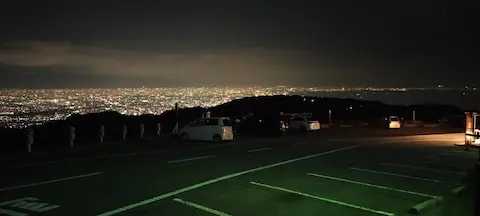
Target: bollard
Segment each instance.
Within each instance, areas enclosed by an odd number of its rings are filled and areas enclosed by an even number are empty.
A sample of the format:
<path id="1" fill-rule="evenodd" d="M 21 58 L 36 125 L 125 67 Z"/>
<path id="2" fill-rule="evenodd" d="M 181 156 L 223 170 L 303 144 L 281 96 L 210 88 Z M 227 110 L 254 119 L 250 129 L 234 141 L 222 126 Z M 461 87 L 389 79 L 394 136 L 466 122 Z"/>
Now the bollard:
<path id="1" fill-rule="evenodd" d="M 332 122 L 332 111 L 330 108 L 329 113 L 329 123 L 331 126 Z"/>
<path id="2" fill-rule="evenodd" d="M 100 143 L 103 143 L 104 139 L 104 126 L 102 125 L 100 125 L 99 138 Z"/>
<path id="3" fill-rule="evenodd" d="M 127 125 L 123 124 L 122 125 L 122 140 L 125 140 L 126 139 L 127 131 Z"/>
<path id="4" fill-rule="evenodd" d="M 69 146 L 72 147 L 74 146 L 75 134 L 75 127 L 71 126 L 69 128 Z"/>
<path id="5" fill-rule="evenodd" d="M 32 129 L 27 129 L 27 152 L 30 153 L 32 152 L 32 146 L 34 142 L 34 133 Z"/>
<path id="6" fill-rule="evenodd" d="M 161 124 L 159 123 L 157 123 L 157 128 L 156 126 L 157 132 L 157 136 L 160 136 L 161 134 Z"/>
<path id="7" fill-rule="evenodd" d="M 140 124 L 140 138 L 143 138 L 144 134 L 144 124 Z"/>

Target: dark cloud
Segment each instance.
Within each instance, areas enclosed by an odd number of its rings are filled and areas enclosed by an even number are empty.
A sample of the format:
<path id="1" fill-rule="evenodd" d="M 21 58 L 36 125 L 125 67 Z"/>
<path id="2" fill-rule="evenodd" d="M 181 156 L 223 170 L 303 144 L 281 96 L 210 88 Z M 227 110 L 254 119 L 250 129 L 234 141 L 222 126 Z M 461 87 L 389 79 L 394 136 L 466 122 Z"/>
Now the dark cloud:
<path id="1" fill-rule="evenodd" d="M 142 77 L 101 74 L 87 74 L 83 72 L 89 68 L 81 67 L 57 66 L 27 67 L 17 66 L 8 66 L 0 64 L 0 78 L 2 81 L 2 88 L 110 88 L 125 87 L 129 88 L 152 87 L 157 87 L 161 86 L 168 87 L 175 87 L 183 81 L 170 78 L 162 78 L 158 77 L 154 79 Z"/>
<path id="2" fill-rule="evenodd" d="M 473 80 L 480 78 L 474 47 L 473 8 L 465 2 L 437 1 L 433 4 L 427 1 L 415 2 L 363 1 L 297 1 L 293 2 L 241 1 L 196 1 L 181 3 L 174 1 L 99 1 L 3 1 L 0 11 L 0 24 L 2 30 L 0 48 L 0 64 L 42 71 L 63 68 L 64 76 L 81 74 L 87 76 L 129 77 L 142 83 L 152 80 L 170 80 L 178 85 L 214 85 L 218 84 L 239 85 L 311 85 L 334 86 L 342 85 L 357 86 L 372 85 L 417 86 L 442 84 L 451 85 L 463 85 L 467 75 Z M 6 84 L 0 80 L 0 86 Z"/>

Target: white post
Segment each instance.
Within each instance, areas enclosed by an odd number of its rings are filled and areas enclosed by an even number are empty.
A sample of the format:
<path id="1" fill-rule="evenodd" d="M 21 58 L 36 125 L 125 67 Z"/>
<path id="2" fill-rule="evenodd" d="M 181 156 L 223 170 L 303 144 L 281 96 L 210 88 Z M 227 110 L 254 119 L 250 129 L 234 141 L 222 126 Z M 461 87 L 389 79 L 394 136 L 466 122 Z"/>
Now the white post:
<path id="1" fill-rule="evenodd" d="M 177 122 L 172 132 L 173 133 L 175 134 L 179 132 L 179 127 L 178 122 Z"/>
<path id="2" fill-rule="evenodd" d="M 103 143 L 104 139 L 104 127 L 102 124 L 100 127 L 99 133 L 100 143 Z"/>
<path id="3" fill-rule="evenodd" d="M 27 152 L 30 153 L 32 152 L 32 148 L 31 146 L 33 145 L 34 141 L 34 133 L 32 129 L 28 129 L 27 132 Z"/>
<path id="4" fill-rule="evenodd" d="M 157 128 L 156 126 L 157 132 L 157 136 L 160 136 L 161 132 L 161 124 L 159 123 L 157 123 Z"/>
<path id="5" fill-rule="evenodd" d="M 331 126 L 332 122 L 332 111 L 330 108 L 329 113 L 329 123 Z"/>
<path id="6" fill-rule="evenodd" d="M 416 119 L 416 112 L 417 111 L 413 110 L 413 121 L 417 120 Z"/>
<path id="7" fill-rule="evenodd" d="M 72 147 L 74 146 L 75 134 L 75 127 L 71 126 L 69 128 L 69 146 Z"/>
<path id="8" fill-rule="evenodd" d="M 126 139 L 127 131 L 127 125 L 126 124 L 122 124 L 122 140 L 125 140 Z"/>
<path id="9" fill-rule="evenodd" d="M 144 134 L 144 124 L 140 124 L 140 138 L 143 138 Z"/>

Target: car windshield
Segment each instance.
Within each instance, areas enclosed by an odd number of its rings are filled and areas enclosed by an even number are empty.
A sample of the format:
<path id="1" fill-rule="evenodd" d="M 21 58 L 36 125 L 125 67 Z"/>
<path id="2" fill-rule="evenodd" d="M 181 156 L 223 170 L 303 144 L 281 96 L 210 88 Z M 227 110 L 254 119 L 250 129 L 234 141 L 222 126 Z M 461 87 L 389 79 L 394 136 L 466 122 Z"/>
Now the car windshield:
<path id="1" fill-rule="evenodd" d="M 391 116 L 390 121 L 399 121 L 398 117 L 392 117 Z"/>

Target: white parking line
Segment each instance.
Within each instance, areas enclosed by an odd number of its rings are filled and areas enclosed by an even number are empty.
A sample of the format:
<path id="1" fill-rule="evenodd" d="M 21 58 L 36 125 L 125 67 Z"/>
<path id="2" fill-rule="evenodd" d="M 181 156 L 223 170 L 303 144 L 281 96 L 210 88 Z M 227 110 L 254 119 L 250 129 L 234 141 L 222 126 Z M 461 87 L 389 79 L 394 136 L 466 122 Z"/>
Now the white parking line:
<path id="1" fill-rule="evenodd" d="M 452 167 L 452 164 L 450 163 L 438 161 L 428 160 L 423 161 L 413 160 L 408 160 L 406 161 L 411 163 L 418 164 L 423 164 L 421 163 L 427 164 L 438 165 Z"/>
<path id="2" fill-rule="evenodd" d="M 173 200 L 176 202 L 192 207 L 197 209 L 202 210 L 206 212 L 211 213 L 215 215 L 222 216 L 229 216 L 231 215 L 212 209 L 205 206 L 187 201 L 183 200 L 179 198 L 174 198 Z"/>
<path id="3" fill-rule="evenodd" d="M 465 157 L 476 157 L 480 156 L 477 154 L 473 154 L 469 152 L 456 152 L 452 151 L 452 152 L 441 153 L 440 155 L 444 156 L 448 156 Z"/>
<path id="4" fill-rule="evenodd" d="M 381 165 L 397 167 L 410 169 L 421 170 L 429 171 L 434 172 L 444 173 L 451 174 L 461 175 L 465 175 L 468 173 L 461 172 L 457 172 L 444 170 L 434 169 L 419 167 L 415 167 L 403 165 L 400 165 L 388 163 L 381 163 Z"/>
<path id="5" fill-rule="evenodd" d="M 307 173 L 307 175 L 308 175 L 321 178 L 325 178 L 327 179 L 340 181 L 350 183 L 366 186 L 375 188 L 393 191 L 415 195 L 422 196 L 430 198 L 436 198 L 437 196 L 421 193 L 410 191 L 399 189 L 392 188 L 384 186 L 376 185 L 362 182 L 345 179 L 329 176 L 312 173 Z"/>
<path id="6" fill-rule="evenodd" d="M 216 155 L 209 155 L 205 156 L 197 157 L 192 158 L 182 159 L 170 161 L 167 161 L 167 163 L 173 163 L 184 162 L 188 161 L 197 160 L 209 158 L 216 157 Z"/>
<path id="7" fill-rule="evenodd" d="M 460 157 L 471 158 L 475 158 L 480 156 L 477 154 L 473 154 L 462 152 L 464 153 L 457 152 L 454 152 L 450 153 L 442 153 L 439 155 L 445 156 Z"/>
<path id="8" fill-rule="evenodd" d="M 250 150 L 246 151 L 249 153 L 263 151 L 270 150 L 273 148 L 266 147 L 268 148 L 263 148 Z"/>
<path id="9" fill-rule="evenodd" d="M 372 213 L 388 216 L 394 216 L 394 214 L 393 213 L 385 212 L 368 208 L 352 204 L 334 200 L 317 196 L 300 192 L 292 190 L 274 186 L 264 184 L 255 182 L 250 182 L 251 184 L 267 188 L 281 191 L 285 192 L 299 195 L 319 200 L 323 201 L 340 205 L 349 207 L 365 211 Z"/>
<path id="10" fill-rule="evenodd" d="M 251 169 L 219 177 L 176 190 L 147 199 L 128 205 L 99 214 L 97 216 L 108 216 L 113 215 L 135 208 L 150 204 L 151 203 L 192 190 L 212 184 L 222 181 L 230 179 L 247 174 L 279 166 L 296 162 L 329 154 L 347 150 L 364 146 L 372 145 L 377 144 L 386 144 L 381 142 L 376 142 L 378 143 L 363 144 L 345 147 L 319 153 L 309 155 L 280 162 Z M 390 141 L 386 143 L 391 143 Z"/>
<path id="11" fill-rule="evenodd" d="M 59 162 L 57 161 L 44 161 L 42 162 L 36 162 L 24 164 L 14 165 L 10 167 L 13 167 L 18 168 L 23 167 L 27 167 L 41 165 L 55 163 Z"/>
<path id="12" fill-rule="evenodd" d="M 75 179 L 81 178 L 98 175 L 102 174 L 102 172 L 94 172 L 96 173 L 91 173 L 87 174 L 74 176 L 57 179 L 39 182 L 22 185 L 16 186 L 7 187 L 5 188 L 1 188 L 0 191 L 5 191 L 23 188 L 41 185 L 53 183 L 58 182 Z"/>
<path id="13" fill-rule="evenodd" d="M 459 150 L 458 149 L 456 150 L 451 151 L 454 153 L 465 154 L 473 154 L 477 156 L 480 154 L 478 150 L 469 150 L 471 151 Z"/>
<path id="14" fill-rule="evenodd" d="M 132 152 L 128 153 L 110 154 L 98 156 L 88 157 L 83 157 L 71 158 L 67 160 L 67 162 L 80 161 L 84 160 L 99 159 L 104 159 L 117 157 L 132 156 L 143 154 L 151 154 L 166 153 L 174 151 L 178 151 L 181 149 L 176 149 L 172 150 L 166 150 L 144 151 Z M 191 147 L 184 150 L 195 150 L 212 148 L 221 147 L 231 146 L 244 144 L 251 143 L 251 141 L 244 141 L 242 142 L 228 143 L 226 144 L 212 145 L 193 147 Z M 62 162 L 64 161 L 45 161 L 43 162 L 35 162 L 23 164 L 11 165 L 11 167 L 16 168 L 29 167 Z"/>
<path id="15" fill-rule="evenodd" d="M 439 183 L 444 181 L 442 181 L 434 179 L 420 177 L 405 175 L 392 173 L 380 171 L 378 171 L 367 169 L 358 168 L 354 167 L 350 167 L 350 169 L 360 171 L 368 172 L 373 173 L 386 175 L 400 177 L 412 179 L 421 180 L 426 181 L 437 182 Z"/>

